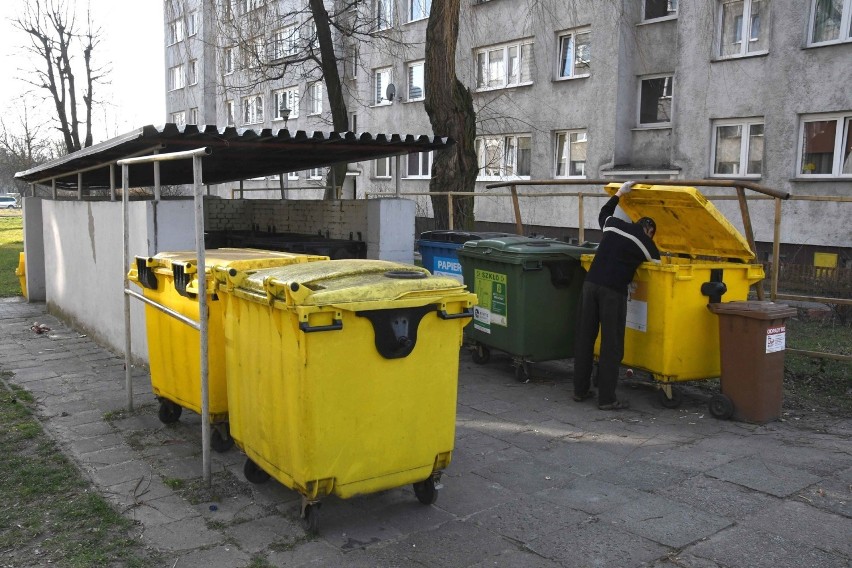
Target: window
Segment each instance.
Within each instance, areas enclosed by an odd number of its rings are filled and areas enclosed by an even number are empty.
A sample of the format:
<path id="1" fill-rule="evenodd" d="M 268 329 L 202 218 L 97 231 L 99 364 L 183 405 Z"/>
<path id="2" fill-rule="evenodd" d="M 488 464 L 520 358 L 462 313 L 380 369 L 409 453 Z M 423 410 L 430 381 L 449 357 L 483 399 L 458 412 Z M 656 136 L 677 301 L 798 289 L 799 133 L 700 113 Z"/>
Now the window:
<path id="1" fill-rule="evenodd" d="M 405 178 L 429 178 L 431 172 L 432 152 L 423 152 L 419 153 L 411 153 L 407 155 Z"/>
<path id="2" fill-rule="evenodd" d="M 186 22 L 187 32 L 187 36 L 193 36 L 197 34 L 198 30 L 198 13 L 195 11 L 191 11 L 187 16 Z"/>
<path id="3" fill-rule="evenodd" d="M 374 10 L 376 31 L 390 28 L 393 24 L 393 6 L 394 0 L 375 0 Z"/>
<path id="4" fill-rule="evenodd" d="M 223 68 L 226 75 L 234 72 L 235 68 L 236 47 L 232 46 L 224 48 L 223 59 Z"/>
<path id="5" fill-rule="evenodd" d="M 299 38 L 297 25 L 294 24 L 278 30 L 274 34 L 274 42 L 273 53 L 275 59 L 292 56 L 298 53 L 298 40 Z"/>
<path id="6" fill-rule="evenodd" d="M 353 132 L 357 132 L 358 124 L 358 120 L 357 113 L 351 113 L 349 119 L 349 131 Z"/>
<path id="7" fill-rule="evenodd" d="M 525 42 L 484 49 L 477 52 L 477 90 L 496 89 L 519 85 L 532 83 L 532 70 L 534 59 L 532 42 Z"/>
<path id="8" fill-rule="evenodd" d="M 837 115 L 823 115 L 803 118 L 800 133 L 800 158 L 798 166 L 799 176 L 818 177 L 852 177 L 852 112 Z"/>
<path id="9" fill-rule="evenodd" d="M 189 109 L 189 116 L 188 123 L 191 124 L 198 124 L 198 107 L 194 107 Z"/>
<path id="10" fill-rule="evenodd" d="M 588 142 L 586 130 L 559 132 L 556 135 L 556 151 L 555 158 L 557 178 L 578 177 L 585 177 L 585 170 Z"/>
<path id="11" fill-rule="evenodd" d="M 253 95 L 243 99 L 243 124 L 255 124 L 263 122 L 263 97 L 260 95 Z"/>
<path id="12" fill-rule="evenodd" d="M 381 158 L 374 161 L 374 178 L 392 178 L 391 167 L 391 160 L 390 156 L 385 158 Z"/>
<path id="13" fill-rule="evenodd" d="M 388 84 L 389 85 L 391 82 L 391 67 L 379 69 L 374 70 L 374 93 L 373 105 L 388 105 L 392 103 L 392 98 L 386 98 Z"/>
<path id="14" fill-rule="evenodd" d="M 226 119 L 226 124 L 229 126 L 233 126 L 235 121 L 234 120 L 234 101 L 232 100 L 225 101 Z"/>
<path id="15" fill-rule="evenodd" d="M 811 0 L 809 44 L 835 43 L 840 42 L 852 41 L 852 0 Z"/>
<path id="16" fill-rule="evenodd" d="M 188 84 L 193 85 L 198 84 L 198 64 L 197 60 L 191 60 L 188 64 Z"/>
<path id="17" fill-rule="evenodd" d="M 581 76 L 588 76 L 590 72 L 590 41 L 591 33 L 588 31 L 562 33 L 558 38 L 558 69 L 557 74 L 558 78 L 567 78 Z"/>
<path id="18" fill-rule="evenodd" d="M 181 65 L 176 66 L 169 69 L 169 84 L 170 90 L 175 90 L 183 88 L 185 85 L 185 65 L 181 64 Z"/>
<path id="19" fill-rule="evenodd" d="M 274 119 L 284 120 L 284 110 L 286 109 L 290 111 L 287 117 L 289 119 L 298 117 L 299 113 L 299 93 L 297 87 L 292 87 L 286 89 L 275 91 L 274 96 L 274 102 L 275 106 L 274 111 Z"/>
<path id="20" fill-rule="evenodd" d="M 308 115 L 317 115 L 322 113 L 322 98 L 323 100 L 322 86 L 322 82 L 315 82 L 308 86 L 309 111 Z"/>
<path id="21" fill-rule="evenodd" d="M 503 136 L 488 136 L 477 138 L 475 142 L 476 151 L 480 173 L 478 177 L 526 177 L 530 176 L 531 156 L 531 137 L 527 135 L 507 135 Z"/>
<path id="22" fill-rule="evenodd" d="M 186 123 L 186 114 L 184 111 L 180 111 L 171 114 L 171 122 L 178 126 L 184 126 Z"/>
<path id="23" fill-rule="evenodd" d="M 266 58 L 265 53 L 265 40 L 261 37 L 256 37 L 248 40 L 245 45 L 243 51 L 243 66 L 246 68 L 256 68 L 265 62 Z"/>
<path id="24" fill-rule="evenodd" d="M 345 78 L 353 80 L 357 79 L 359 63 L 359 51 L 357 45 L 351 45 L 346 50 L 346 57 L 344 63 L 344 74 Z"/>
<path id="25" fill-rule="evenodd" d="M 644 5 L 643 20 L 647 21 L 652 20 L 677 16 L 677 0 L 644 0 Z"/>
<path id="26" fill-rule="evenodd" d="M 672 115 L 673 76 L 660 76 L 641 80 L 639 120 L 639 125 L 657 125 L 670 124 Z"/>
<path id="27" fill-rule="evenodd" d="M 411 101 L 422 100 L 425 96 L 424 61 L 408 63 L 408 91 L 407 100 Z"/>
<path id="28" fill-rule="evenodd" d="M 178 43 L 184 39 L 184 24 L 183 20 L 179 18 L 170 22 L 168 25 L 168 30 L 167 34 L 168 41 L 168 45 L 172 45 Z"/>
<path id="29" fill-rule="evenodd" d="M 422 19 L 428 18 L 431 7 L 431 0 L 408 0 L 408 21 L 410 22 Z"/>
<path id="30" fill-rule="evenodd" d="M 316 30 L 316 25 L 314 20 L 311 20 L 304 24 L 301 31 L 302 34 L 303 44 L 306 48 L 315 51 L 319 49 L 319 42 Z"/>
<path id="31" fill-rule="evenodd" d="M 714 128 L 713 155 L 713 166 L 712 175 L 737 176 L 750 176 L 759 177 L 762 173 L 764 146 L 764 125 L 762 119 L 753 120 L 721 121 L 716 123 Z"/>
<path id="32" fill-rule="evenodd" d="M 307 179 L 314 180 L 321 180 L 324 176 L 324 172 L 325 168 L 319 167 L 313 168 L 306 170 L 306 175 Z"/>
<path id="33" fill-rule="evenodd" d="M 768 2 L 764 0 L 723 0 L 720 5 L 719 57 L 733 57 L 744 56 L 755 53 L 766 53 L 768 48 L 768 27 L 766 19 L 769 15 L 764 13 L 768 8 Z M 743 41 L 744 36 L 747 40 Z"/>

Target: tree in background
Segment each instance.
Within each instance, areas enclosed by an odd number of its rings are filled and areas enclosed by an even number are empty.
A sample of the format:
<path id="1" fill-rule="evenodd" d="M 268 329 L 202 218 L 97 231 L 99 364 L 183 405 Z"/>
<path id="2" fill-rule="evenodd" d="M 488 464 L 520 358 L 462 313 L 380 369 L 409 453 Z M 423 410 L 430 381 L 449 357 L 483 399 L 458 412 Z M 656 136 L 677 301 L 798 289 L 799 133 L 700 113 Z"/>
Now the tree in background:
<path id="1" fill-rule="evenodd" d="M 1 188 L 9 192 L 15 190 L 22 195 L 28 184 L 14 181 L 15 173 L 26 170 L 45 162 L 61 154 L 62 148 L 58 148 L 56 143 L 43 134 L 44 125 L 34 124 L 30 117 L 29 109 L 24 98 L 21 112 L 11 125 L 8 118 L 0 118 L 0 180 L 10 180 L 8 186 Z"/>

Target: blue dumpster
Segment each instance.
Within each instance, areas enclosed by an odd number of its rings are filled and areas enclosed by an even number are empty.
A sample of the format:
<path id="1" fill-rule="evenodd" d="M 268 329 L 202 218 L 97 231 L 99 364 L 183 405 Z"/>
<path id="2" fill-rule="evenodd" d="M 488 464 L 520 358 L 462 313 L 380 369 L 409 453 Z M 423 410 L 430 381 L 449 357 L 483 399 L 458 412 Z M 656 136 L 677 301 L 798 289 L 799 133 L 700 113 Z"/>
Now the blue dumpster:
<path id="1" fill-rule="evenodd" d="M 422 266 L 428 270 L 434 275 L 451 277 L 464 284 L 462 268 L 458 258 L 457 251 L 466 241 L 487 239 L 514 236 L 508 233 L 494 232 L 473 232 L 450 230 L 434 230 L 422 232 L 417 244 L 422 258 Z"/>

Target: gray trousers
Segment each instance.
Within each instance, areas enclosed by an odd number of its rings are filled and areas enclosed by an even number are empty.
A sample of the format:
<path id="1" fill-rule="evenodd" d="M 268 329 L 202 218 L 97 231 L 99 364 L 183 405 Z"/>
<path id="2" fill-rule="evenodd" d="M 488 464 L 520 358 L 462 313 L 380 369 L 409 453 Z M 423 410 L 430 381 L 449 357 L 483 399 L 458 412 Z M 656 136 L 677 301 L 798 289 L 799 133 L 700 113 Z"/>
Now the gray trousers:
<path id="1" fill-rule="evenodd" d="M 581 396 L 589 391 L 593 364 L 595 342 L 600 330 L 601 344 L 598 367 L 598 405 L 615 403 L 619 368 L 623 357 L 626 320 L 627 296 L 606 287 L 587 281 L 583 285 L 581 298 L 580 317 L 575 338 L 574 363 L 574 393 Z"/>

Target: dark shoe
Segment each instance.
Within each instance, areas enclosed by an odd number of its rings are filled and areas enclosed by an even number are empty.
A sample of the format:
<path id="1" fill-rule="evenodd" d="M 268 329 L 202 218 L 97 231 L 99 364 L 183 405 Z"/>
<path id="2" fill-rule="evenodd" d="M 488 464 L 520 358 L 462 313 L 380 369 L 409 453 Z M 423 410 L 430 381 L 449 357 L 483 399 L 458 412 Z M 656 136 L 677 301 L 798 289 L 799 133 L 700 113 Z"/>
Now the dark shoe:
<path id="1" fill-rule="evenodd" d="M 573 396 L 573 400 L 576 402 L 582 402 L 596 396 L 596 392 L 590 390 L 585 393 L 581 395 L 575 393 Z"/>
<path id="2" fill-rule="evenodd" d="M 629 401 L 618 401 L 618 400 L 610 404 L 599 405 L 598 408 L 601 410 L 620 410 L 629 408 Z"/>

